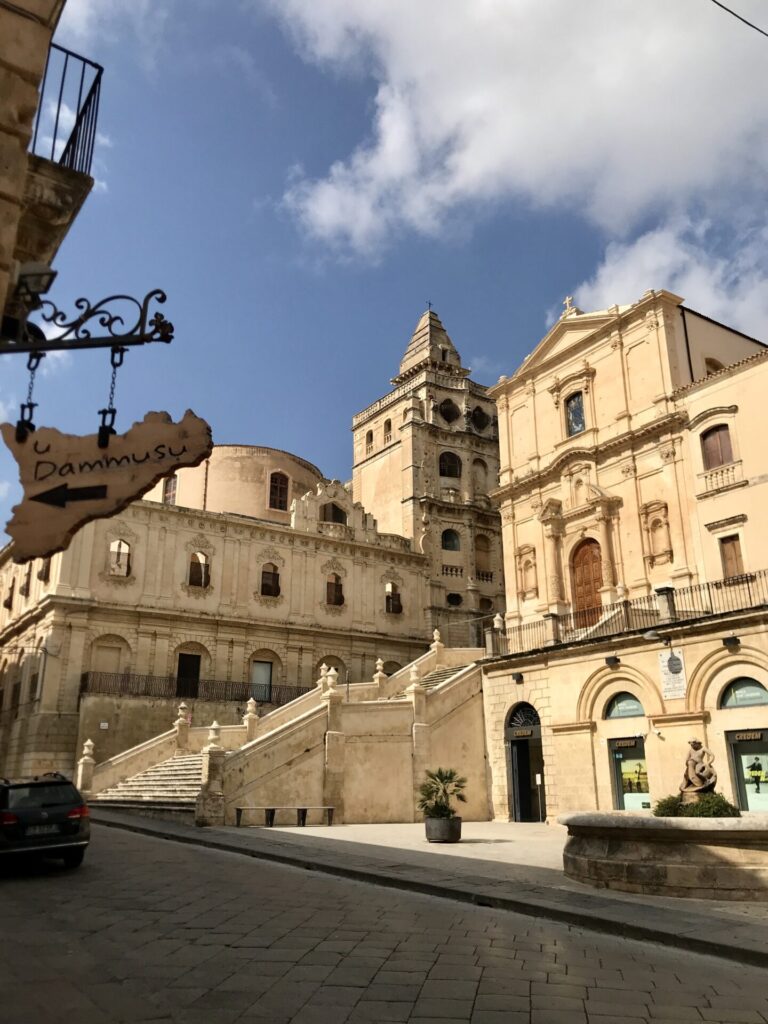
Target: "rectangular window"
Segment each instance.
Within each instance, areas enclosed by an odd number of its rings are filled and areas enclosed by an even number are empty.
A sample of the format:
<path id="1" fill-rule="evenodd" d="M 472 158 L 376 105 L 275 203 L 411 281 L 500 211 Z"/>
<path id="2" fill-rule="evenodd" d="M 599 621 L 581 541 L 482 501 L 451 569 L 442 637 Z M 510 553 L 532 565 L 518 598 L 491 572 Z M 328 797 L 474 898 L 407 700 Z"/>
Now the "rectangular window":
<path id="1" fill-rule="evenodd" d="M 49 582 L 50 576 L 51 561 L 50 557 L 44 559 L 38 572 L 38 579 L 45 583 Z"/>
<path id="2" fill-rule="evenodd" d="M 177 487 L 177 478 L 175 474 L 165 478 L 163 484 L 162 500 L 164 504 L 171 505 L 175 505 L 176 501 Z"/>
<path id="3" fill-rule="evenodd" d="M 720 550 L 724 577 L 729 578 L 742 575 L 744 571 L 740 546 L 740 540 L 738 535 L 731 535 L 720 539 Z"/>

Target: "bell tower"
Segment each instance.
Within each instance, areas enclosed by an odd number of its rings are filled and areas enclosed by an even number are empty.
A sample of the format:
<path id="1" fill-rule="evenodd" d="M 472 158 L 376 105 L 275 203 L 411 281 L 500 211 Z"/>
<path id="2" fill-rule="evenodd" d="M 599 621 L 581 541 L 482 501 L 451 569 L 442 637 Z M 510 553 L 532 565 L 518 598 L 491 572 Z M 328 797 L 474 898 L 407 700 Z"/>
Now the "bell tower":
<path id="1" fill-rule="evenodd" d="M 488 495 L 498 484 L 499 453 L 496 408 L 485 386 L 475 383 L 435 311 L 430 308 L 419 319 L 388 393 L 353 418 L 354 453 L 353 470 L 353 497 L 376 517 L 380 531 L 409 537 L 415 550 L 429 556 L 429 589 L 433 623 L 439 625 L 454 619 L 504 610 L 500 518 Z"/>

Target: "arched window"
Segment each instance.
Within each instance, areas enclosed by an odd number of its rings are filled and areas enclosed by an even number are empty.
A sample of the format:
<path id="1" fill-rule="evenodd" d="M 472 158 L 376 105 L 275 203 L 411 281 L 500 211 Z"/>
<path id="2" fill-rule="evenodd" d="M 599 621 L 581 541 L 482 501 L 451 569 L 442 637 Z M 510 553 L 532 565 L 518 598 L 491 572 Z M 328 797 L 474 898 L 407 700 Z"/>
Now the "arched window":
<path id="1" fill-rule="evenodd" d="M 479 605 L 479 609 L 481 612 L 488 613 L 492 612 L 494 608 L 494 603 L 492 599 L 483 597 L 484 598 L 480 598 Z"/>
<path id="2" fill-rule="evenodd" d="M 366 454 L 370 454 L 373 450 L 373 430 L 368 430 L 366 434 L 365 441 Z"/>
<path id="3" fill-rule="evenodd" d="M 460 536 L 454 529 L 447 529 L 442 532 L 442 549 L 449 551 L 460 551 L 461 547 Z"/>
<path id="4" fill-rule="evenodd" d="M 477 535 L 475 539 L 475 555 L 476 569 L 480 572 L 491 572 L 491 543 L 489 538 L 485 535 Z"/>
<path id="5" fill-rule="evenodd" d="M 166 477 L 163 482 L 162 499 L 162 503 L 169 505 L 175 505 L 176 501 L 177 487 L 177 477 L 175 473 L 173 475 Z"/>
<path id="6" fill-rule="evenodd" d="M 566 431 L 568 436 L 573 436 L 582 432 L 585 430 L 585 420 L 584 411 L 583 392 L 579 391 L 570 395 L 565 402 L 565 409 Z"/>
<path id="7" fill-rule="evenodd" d="M 336 574 L 331 574 L 327 577 L 326 590 L 326 603 L 331 606 L 341 607 L 344 603 L 343 584 L 340 576 Z"/>
<path id="8" fill-rule="evenodd" d="M 269 508 L 284 511 L 288 511 L 288 503 L 289 483 L 288 478 L 283 472 L 273 472 L 270 477 Z"/>
<path id="9" fill-rule="evenodd" d="M 507 724 L 507 728 L 533 727 L 540 726 L 541 722 L 539 714 L 535 708 L 530 703 L 522 702 L 516 705 L 510 712 L 508 717 Z"/>
<path id="10" fill-rule="evenodd" d="M 461 594 L 455 593 L 449 593 L 446 597 L 446 602 L 449 606 L 454 607 L 459 607 L 463 602 L 463 598 Z"/>
<path id="11" fill-rule="evenodd" d="M 190 558 L 189 566 L 188 585 L 192 587 L 207 588 L 210 584 L 210 565 L 208 556 L 201 552 L 193 552 Z"/>
<path id="12" fill-rule="evenodd" d="M 701 433 L 701 440 L 704 468 L 708 470 L 733 462 L 732 449 L 729 428 L 724 424 L 718 424 Z"/>
<path id="13" fill-rule="evenodd" d="M 385 611 L 389 614 L 401 614 L 403 610 L 399 590 L 396 584 L 389 582 L 386 584 Z"/>
<path id="14" fill-rule="evenodd" d="M 120 577 L 129 577 L 131 570 L 131 559 L 130 546 L 124 539 L 117 539 L 110 542 L 109 553 L 109 575 Z"/>
<path id="15" fill-rule="evenodd" d="M 267 563 L 263 565 L 261 575 L 261 589 L 260 591 L 262 596 L 277 597 L 280 595 L 280 582 L 279 571 L 277 565 L 273 563 Z"/>
<path id="16" fill-rule="evenodd" d="M 723 692 L 720 702 L 720 708 L 728 708 L 761 705 L 768 705 L 768 690 L 758 681 L 750 677 L 741 677 L 732 681 Z"/>
<path id="17" fill-rule="evenodd" d="M 707 376 L 714 374 L 724 369 L 724 365 L 719 360 L 712 358 L 705 358 L 705 368 Z"/>
<path id="18" fill-rule="evenodd" d="M 389 444 L 392 440 L 392 424 L 391 419 L 387 419 L 384 421 L 383 432 L 383 440 L 384 444 Z"/>
<path id="19" fill-rule="evenodd" d="M 460 478 L 462 474 L 462 465 L 461 460 L 454 452 L 442 452 L 439 458 L 439 474 L 441 477 Z"/>
<path id="20" fill-rule="evenodd" d="M 460 411 L 457 405 L 450 399 L 446 399 L 439 405 L 438 409 L 442 417 L 446 422 L 451 423 L 460 417 Z"/>
<path id="21" fill-rule="evenodd" d="M 347 513 L 339 506 L 333 502 L 329 502 L 322 506 L 321 513 L 322 521 L 327 522 L 340 523 L 338 524 L 347 525 Z"/>
<path id="22" fill-rule="evenodd" d="M 383 670 L 386 675 L 390 676 L 397 672 L 402 668 L 401 664 L 395 661 L 386 661 L 383 666 Z"/>
<path id="23" fill-rule="evenodd" d="M 604 716 L 606 719 L 619 718 L 642 717 L 645 713 L 640 701 L 630 693 L 623 692 L 614 696 L 609 702 L 606 707 Z"/>

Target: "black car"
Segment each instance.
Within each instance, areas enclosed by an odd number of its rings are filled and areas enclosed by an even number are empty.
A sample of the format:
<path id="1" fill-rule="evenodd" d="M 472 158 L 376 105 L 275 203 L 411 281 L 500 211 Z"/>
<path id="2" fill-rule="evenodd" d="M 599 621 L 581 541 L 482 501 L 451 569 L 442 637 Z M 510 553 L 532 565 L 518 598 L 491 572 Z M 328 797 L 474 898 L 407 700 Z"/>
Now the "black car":
<path id="1" fill-rule="evenodd" d="M 66 867 L 74 868 L 81 864 L 90 838 L 89 810 L 82 796 L 70 780 L 58 773 L 48 773 L 30 779 L 10 781 L 0 777 L 0 858 L 6 855 L 44 855 L 62 859 Z"/>

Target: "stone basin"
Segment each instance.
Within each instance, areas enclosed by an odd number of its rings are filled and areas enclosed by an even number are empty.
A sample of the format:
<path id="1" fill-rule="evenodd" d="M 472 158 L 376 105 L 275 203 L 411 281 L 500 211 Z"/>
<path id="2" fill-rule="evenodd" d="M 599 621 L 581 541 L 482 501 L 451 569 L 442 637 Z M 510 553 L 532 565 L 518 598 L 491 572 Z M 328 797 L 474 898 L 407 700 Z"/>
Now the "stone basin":
<path id="1" fill-rule="evenodd" d="M 636 893 L 716 900 L 768 900 L 768 814 L 752 814 L 739 818 L 661 818 L 624 812 L 602 813 L 568 813 L 557 820 L 569 829 L 563 856 L 565 874 L 571 879 L 596 887 Z"/>

